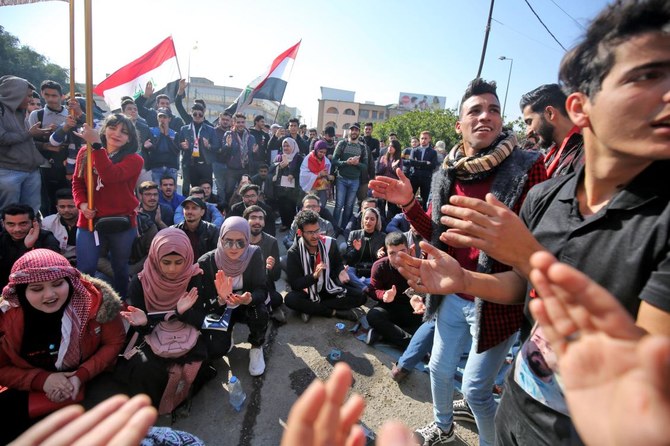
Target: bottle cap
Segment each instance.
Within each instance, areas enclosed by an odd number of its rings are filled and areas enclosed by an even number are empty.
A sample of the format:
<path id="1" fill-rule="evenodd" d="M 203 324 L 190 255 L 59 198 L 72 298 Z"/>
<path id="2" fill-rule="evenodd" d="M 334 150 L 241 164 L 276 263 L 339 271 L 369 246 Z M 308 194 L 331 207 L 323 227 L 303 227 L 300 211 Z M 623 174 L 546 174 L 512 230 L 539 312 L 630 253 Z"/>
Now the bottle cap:
<path id="1" fill-rule="evenodd" d="M 232 384 L 238 381 L 238 378 L 237 377 L 233 375 L 230 379 L 229 383 L 230 382 Z"/>

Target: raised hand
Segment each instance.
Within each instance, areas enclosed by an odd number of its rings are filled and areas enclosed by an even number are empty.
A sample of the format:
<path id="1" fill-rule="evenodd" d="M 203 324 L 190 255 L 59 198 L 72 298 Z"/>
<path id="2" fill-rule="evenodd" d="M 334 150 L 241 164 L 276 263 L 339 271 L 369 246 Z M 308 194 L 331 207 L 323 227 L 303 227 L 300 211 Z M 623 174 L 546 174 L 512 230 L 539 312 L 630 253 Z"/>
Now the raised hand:
<path id="1" fill-rule="evenodd" d="M 424 314 L 426 309 L 426 307 L 423 298 L 420 296 L 415 294 L 411 296 L 410 300 L 410 304 L 414 310 L 413 314 Z"/>
<path id="2" fill-rule="evenodd" d="M 315 280 L 319 280 L 318 279 L 320 275 L 325 269 L 325 264 L 321 262 L 315 266 L 313 274 L 312 274 Z"/>
<path id="3" fill-rule="evenodd" d="M 86 122 L 82 127 L 80 132 L 72 132 L 77 136 L 85 140 L 88 144 L 101 143 L 100 135 L 98 131 L 90 126 Z"/>
<path id="4" fill-rule="evenodd" d="M 24 244 L 26 248 L 31 249 L 33 248 L 39 237 L 40 231 L 39 223 L 35 220 L 33 220 L 31 227 L 27 235 L 24 239 Z"/>
<path id="5" fill-rule="evenodd" d="M 148 321 L 146 313 L 142 310 L 136 307 L 132 306 L 128 306 L 127 311 L 121 311 L 120 313 L 123 318 L 132 326 L 142 326 L 147 325 Z"/>
<path id="6" fill-rule="evenodd" d="M 143 96 L 148 99 L 152 96 L 154 92 L 154 88 L 152 82 L 150 81 L 148 81 L 145 87 L 145 90 Z"/>
<path id="7" fill-rule="evenodd" d="M 198 296 L 198 291 L 196 287 L 193 287 L 178 300 L 177 305 L 177 311 L 180 315 L 183 314 L 191 308 L 197 300 Z"/>
<path id="8" fill-rule="evenodd" d="M 353 240 L 352 241 L 352 245 L 354 249 L 358 251 L 361 249 L 362 245 L 362 240 L 360 239 L 355 239 Z"/>
<path id="9" fill-rule="evenodd" d="M 392 285 L 392 288 L 384 292 L 382 299 L 384 303 L 389 303 L 393 302 L 397 293 L 396 285 Z"/>
<path id="10" fill-rule="evenodd" d="M 428 243 L 421 241 L 420 246 L 423 251 L 427 255 L 427 259 L 417 258 L 403 252 L 399 253 L 401 264 L 398 270 L 407 280 L 409 285 L 417 291 L 424 293 L 449 294 L 462 291 L 464 287 L 464 279 L 465 275 L 464 271 L 458 262 L 452 257 Z"/>
<path id="11" fill-rule="evenodd" d="M 588 444 L 627 444 L 666 445 L 670 436 L 670 339 L 662 336 L 646 336 L 613 295 L 576 269 L 560 263 L 547 252 L 538 252 L 531 257 L 531 279 L 542 298 L 531 300 L 530 309 L 558 357 L 558 367 L 571 417 L 582 439 Z"/>
<path id="12" fill-rule="evenodd" d="M 225 273 L 221 270 L 218 270 L 215 276 L 215 285 L 217 292 L 219 300 L 219 304 L 222 305 L 226 304 L 226 300 L 228 296 L 232 294 L 233 288 L 232 284 L 233 280 L 232 277 L 227 277 Z"/>
<path id="13" fill-rule="evenodd" d="M 391 203 L 398 205 L 406 205 L 412 202 L 414 194 L 410 180 L 406 177 L 400 168 L 396 168 L 396 173 L 399 179 L 382 176 L 378 176 L 374 179 L 369 181 L 368 185 L 372 192 L 374 197 L 384 199 Z"/>

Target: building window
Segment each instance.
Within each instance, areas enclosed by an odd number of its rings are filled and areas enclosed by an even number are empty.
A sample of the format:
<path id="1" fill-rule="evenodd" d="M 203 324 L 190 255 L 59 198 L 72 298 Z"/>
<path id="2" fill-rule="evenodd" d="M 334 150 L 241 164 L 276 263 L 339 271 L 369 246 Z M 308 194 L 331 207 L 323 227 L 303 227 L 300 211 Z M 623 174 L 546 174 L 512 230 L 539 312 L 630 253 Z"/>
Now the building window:
<path id="1" fill-rule="evenodd" d="M 371 119 L 375 120 L 377 119 L 377 115 L 379 113 L 375 110 L 372 110 L 372 115 Z"/>
<path id="2" fill-rule="evenodd" d="M 351 125 L 350 123 L 347 123 L 342 126 L 343 130 L 347 130 L 349 129 Z"/>
<path id="3" fill-rule="evenodd" d="M 339 112 L 336 107 L 329 107 L 326 111 L 326 113 L 335 114 L 339 114 Z"/>
<path id="4" fill-rule="evenodd" d="M 380 112 L 379 114 L 379 118 L 380 120 L 384 120 L 385 119 L 385 115 L 384 112 Z"/>
<path id="5" fill-rule="evenodd" d="M 344 112 L 345 115 L 355 116 L 355 111 L 353 109 L 349 108 L 346 108 Z"/>
<path id="6" fill-rule="evenodd" d="M 337 129 L 337 124 L 335 122 L 331 121 L 330 121 L 325 124 L 326 127 L 331 126 L 336 129 Z"/>
<path id="7" fill-rule="evenodd" d="M 364 119 L 368 119 L 369 117 L 369 110 L 366 110 L 363 109 L 359 110 L 359 118 Z"/>

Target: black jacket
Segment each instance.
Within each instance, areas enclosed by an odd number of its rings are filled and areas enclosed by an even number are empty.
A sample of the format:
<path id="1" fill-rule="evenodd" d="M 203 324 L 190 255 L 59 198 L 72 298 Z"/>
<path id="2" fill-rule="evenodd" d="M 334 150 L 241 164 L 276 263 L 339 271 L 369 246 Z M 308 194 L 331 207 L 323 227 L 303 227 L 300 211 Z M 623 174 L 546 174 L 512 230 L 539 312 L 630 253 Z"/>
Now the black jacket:
<path id="1" fill-rule="evenodd" d="M 219 231 L 214 224 L 201 220 L 197 229 L 198 237 L 198 247 L 197 252 L 194 253 L 194 257 L 198 258 L 208 252 L 214 250 L 217 246 Z M 186 223 L 185 221 L 173 226 L 186 232 L 187 232 Z"/>

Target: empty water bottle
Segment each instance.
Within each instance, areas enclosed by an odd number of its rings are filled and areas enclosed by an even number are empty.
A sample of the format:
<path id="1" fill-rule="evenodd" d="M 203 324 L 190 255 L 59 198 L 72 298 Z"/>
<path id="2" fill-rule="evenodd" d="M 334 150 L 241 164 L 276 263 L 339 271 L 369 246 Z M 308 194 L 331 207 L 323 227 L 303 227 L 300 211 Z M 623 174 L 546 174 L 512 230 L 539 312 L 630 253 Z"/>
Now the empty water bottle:
<path id="1" fill-rule="evenodd" d="M 240 411 L 245 401 L 247 396 L 243 389 L 240 380 L 235 376 L 231 376 L 228 387 L 229 395 L 229 400 L 232 407 L 238 412 Z"/>

